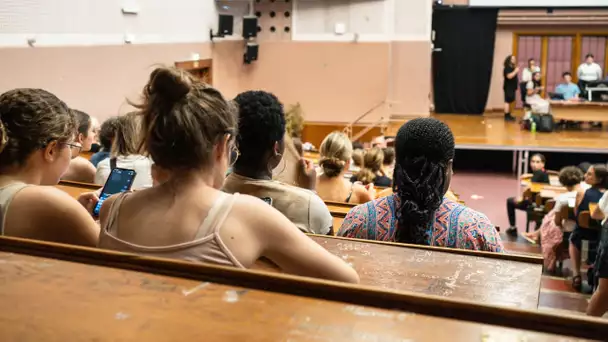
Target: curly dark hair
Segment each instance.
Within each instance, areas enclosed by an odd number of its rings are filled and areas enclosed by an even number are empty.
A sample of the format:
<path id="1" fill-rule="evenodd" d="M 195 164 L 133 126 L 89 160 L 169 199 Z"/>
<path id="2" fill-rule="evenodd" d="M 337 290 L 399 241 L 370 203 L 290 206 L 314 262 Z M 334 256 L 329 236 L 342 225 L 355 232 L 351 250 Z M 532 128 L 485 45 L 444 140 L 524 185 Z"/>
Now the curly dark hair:
<path id="1" fill-rule="evenodd" d="M 568 166 L 561 169 L 559 175 L 559 182 L 564 186 L 569 187 L 574 186 L 580 183 L 583 179 L 584 175 L 582 171 L 578 167 L 574 166 Z"/>
<path id="2" fill-rule="evenodd" d="M 100 128 L 99 135 L 99 140 L 102 147 L 105 151 L 109 151 L 111 149 L 113 140 L 114 138 L 118 120 L 118 117 L 112 117 L 105 120 L 102 124 Z"/>
<path id="3" fill-rule="evenodd" d="M 76 124 L 73 112 L 67 105 L 53 94 L 43 89 L 22 88 L 8 91 L 0 95 L 0 169 L 17 164 L 22 166 L 33 152 L 46 146 L 53 141 L 64 143 L 72 139 L 75 132 Z"/>
<path id="4" fill-rule="evenodd" d="M 268 162 L 265 158 L 268 151 L 272 149 L 275 142 L 283 140 L 286 130 L 286 124 L 284 110 L 283 106 L 274 94 L 263 91 L 248 91 L 240 94 L 234 100 L 238 106 L 239 128 L 239 132 L 237 140 L 240 156 L 236 162 L 236 167 L 251 168 L 257 169 Z"/>
<path id="5" fill-rule="evenodd" d="M 88 137 L 89 130 L 92 123 L 92 121 L 90 115 L 82 111 L 74 109 L 72 109 L 76 121 L 77 127 L 77 132 L 83 134 L 84 137 Z"/>
<path id="6" fill-rule="evenodd" d="M 418 118 L 405 123 L 399 130 L 395 140 L 396 154 L 396 164 L 394 174 L 393 192 L 397 195 L 400 204 L 397 210 L 398 227 L 396 233 L 396 240 L 399 242 L 429 245 L 429 228 L 433 222 L 435 212 L 441 205 L 447 184 L 448 178 L 448 162 L 454 158 L 455 150 L 455 144 L 453 134 L 447 125 L 435 118 Z"/>

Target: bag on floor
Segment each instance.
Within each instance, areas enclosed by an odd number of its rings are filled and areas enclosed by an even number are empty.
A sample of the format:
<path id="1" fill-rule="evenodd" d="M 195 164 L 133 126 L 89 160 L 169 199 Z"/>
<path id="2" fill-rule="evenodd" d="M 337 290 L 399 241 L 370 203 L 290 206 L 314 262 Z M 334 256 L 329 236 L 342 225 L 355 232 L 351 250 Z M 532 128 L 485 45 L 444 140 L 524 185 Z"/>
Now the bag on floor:
<path id="1" fill-rule="evenodd" d="M 537 123 L 537 131 L 542 132 L 553 132 L 555 127 L 555 123 L 552 115 L 550 114 L 540 114 Z"/>

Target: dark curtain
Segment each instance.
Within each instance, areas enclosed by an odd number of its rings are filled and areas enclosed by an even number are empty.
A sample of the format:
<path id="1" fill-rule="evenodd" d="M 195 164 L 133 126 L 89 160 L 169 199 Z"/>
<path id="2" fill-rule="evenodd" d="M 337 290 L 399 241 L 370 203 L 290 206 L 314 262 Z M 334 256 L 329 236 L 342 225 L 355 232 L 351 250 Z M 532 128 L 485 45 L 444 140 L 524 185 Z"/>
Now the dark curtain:
<path id="1" fill-rule="evenodd" d="M 433 51 L 433 72 L 435 113 L 483 114 L 488 98 L 493 63 L 495 35 L 497 23 L 497 9 L 480 9 L 461 7 L 436 7 L 433 12 L 432 25 L 435 32 L 434 48 L 442 51 Z"/>

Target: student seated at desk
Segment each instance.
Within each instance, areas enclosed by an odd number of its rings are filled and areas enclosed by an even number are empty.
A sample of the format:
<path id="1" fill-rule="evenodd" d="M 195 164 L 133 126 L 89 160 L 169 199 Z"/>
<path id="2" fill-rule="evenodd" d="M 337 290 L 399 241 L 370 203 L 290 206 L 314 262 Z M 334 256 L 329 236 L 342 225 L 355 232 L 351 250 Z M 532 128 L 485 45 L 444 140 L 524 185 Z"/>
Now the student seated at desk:
<path id="1" fill-rule="evenodd" d="M 77 155 L 70 163 L 69 168 L 61 179 L 64 180 L 88 183 L 93 183 L 95 180 L 95 174 L 96 170 L 90 161 Z M 73 110 L 77 124 L 77 133 L 75 143 L 80 144 L 81 148 L 81 152 L 86 152 L 90 151 L 95 137 L 94 128 L 94 122 L 88 114 L 77 110 Z"/>
<path id="2" fill-rule="evenodd" d="M 448 190 L 453 172 L 452 165 L 455 152 L 454 137 L 448 126 L 435 118 L 418 118 L 407 122 L 398 131 L 395 142 L 396 160 L 393 194 L 355 207 L 347 215 L 338 234 L 345 237 L 467 249 L 500 252 L 504 249 L 499 234 L 486 216 L 454 201 L 444 196 Z"/>
<path id="3" fill-rule="evenodd" d="M 383 174 L 392 179 L 394 171 L 395 163 L 395 151 L 393 147 L 387 147 L 383 149 L 384 158 L 383 161 Z"/>
<path id="4" fill-rule="evenodd" d="M 302 159 L 301 166 L 307 169 L 301 173 L 305 179 L 299 183 L 307 188 L 301 188 L 273 180 L 273 170 L 278 167 L 282 169 L 285 166 L 280 166 L 285 150 L 285 122 L 283 106 L 273 94 L 261 91 L 249 91 L 240 94 L 236 97 L 235 101 L 238 106 L 238 132 L 236 139 L 240 154 L 233 168 L 233 172 L 226 178 L 222 190 L 228 193 L 240 193 L 250 195 L 264 200 L 284 215 L 300 229 L 304 232 L 325 235 L 333 235 L 333 219 L 323 200 L 312 191 L 316 185 L 316 173 L 312 164 Z"/>
<path id="5" fill-rule="evenodd" d="M 369 184 L 365 187 L 358 183 L 352 183 L 345 179 L 344 175 L 349 168 L 352 154 L 352 145 L 350 139 L 343 132 L 331 132 L 323 141 L 320 148 L 320 165 L 323 173 L 317 176 L 317 183 L 316 187 L 318 195 L 325 201 L 329 201 L 351 203 L 365 203 L 375 198 L 375 190 L 373 185 Z"/>
<path id="6" fill-rule="evenodd" d="M 580 101 L 579 95 L 581 93 L 578 85 L 572 82 L 572 77 L 570 72 L 564 72 L 562 76 L 565 83 L 558 84 L 555 89 L 555 94 L 559 94 L 563 100 L 571 102 L 576 102 Z"/>
<path id="7" fill-rule="evenodd" d="M 392 183 L 392 180 L 384 174 L 383 167 L 384 154 L 382 149 L 378 147 L 374 147 L 365 152 L 363 158 L 363 164 L 359 172 L 351 177 L 351 183 L 360 182 L 365 185 L 372 184 L 379 187 L 390 187 Z"/>
<path id="8" fill-rule="evenodd" d="M 546 171 L 545 168 L 546 159 L 544 155 L 538 153 L 531 156 L 530 167 L 532 172 L 531 181 L 533 183 L 539 183 L 550 184 L 549 175 Z M 510 227 L 506 231 L 506 233 L 512 236 L 517 236 L 516 217 L 515 209 L 526 210 L 531 204 L 530 200 L 524 199 L 516 200 L 515 196 L 507 199 L 507 210 Z"/>
<path id="9" fill-rule="evenodd" d="M 159 68 L 153 71 L 143 93 L 143 104 L 136 106 L 142 111 L 143 119 L 142 130 L 143 148 L 152 158 L 164 174 L 162 183 L 154 187 L 109 197 L 103 204 L 100 216 L 102 229 L 98 247 L 140 254 L 181 259 L 244 268 L 248 268 L 261 257 L 266 257 L 287 272 L 301 275 L 355 283 L 359 281 L 356 272 L 340 258 L 333 255 L 300 231 L 281 213 L 261 200 L 247 195 L 229 194 L 220 191 L 232 153 L 236 148 L 235 141 L 237 122 L 236 108 L 216 90 L 182 70 L 171 68 Z"/>
<path id="10" fill-rule="evenodd" d="M 608 168 L 602 164 L 597 164 L 590 167 L 585 175 L 585 181 L 592 186 L 583 193 L 579 192 L 576 197 L 575 210 L 574 210 L 578 223 L 578 217 L 581 212 L 585 211 L 589 211 L 589 204 L 599 202 L 608 186 Z M 582 287 L 582 279 L 580 274 L 581 264 L 581 255 L 582 241 L 587 240 L 594 245 L 598 240 L 598 230 L 581 228 L 577 223 L 570 237 L 569 254 L 573 264 L 572 268 L 573 274 L 572 285 L 575 290 L 580 291 Z"/>
<path id="11" fill-rule="evenodd" d="M 111 150 L 116 128 L 116 124 L 118 117 L 112 117 L 107 119 L 103 122 L 99 131 L 98 137 L 100 144 L 100 150 L 92 155 L 90 161 L 97 168 L 98 163 L 105 159 L 110 157 Z"/>
<path id="12" fill-rule="evenodd" d="M 562 244 L 564 232 L 572 232 L 577 224 L 573 217 L 562 217 L 561 211 L 563 207 L 574 207 L 576 196 L 579 191 L 581 182 L 584 176 L 581 170 L 575 166 L 569 166 L 560 170 L 559 177 L 560 184 L 566 187 L 567 192 L 560 194 L 555 200 L 555 206 L 543 219 L 542 223 L 539 229 L 530 233 L 522 233 L 523 237 L 536 244 L 540 238 L 545 267 L 548 272 L 555 272 L 556 262 L 566 259 L 564 253 L 557 254 L 559 246 Z"/>
<path id="13" fill-rule="evenodd" d="M 132 185 L 132 189 L 138 189 L 152 186 L 151 168 L 152 162 L 148 157 L 141 155 L 139 151 L 141 118 L 137 112 L 133 112 L 120 116 L 116 121 L 116 127 L 112 147 L 112 156 L 103 160 L 98 164 L 95 179 L 95 184 L 105 184 L 111 172 L 115 168 L 119 168 L 130 169 L 136 171 L 136 176 Z"/>
<path id="14" fill-rule="evenodd" d="M 596 289 L 592 296 L 586 311 L 589 316 L 602 317 L 608 310 L 608 228 L 606 216 L 608 218 L 608 192 L 605 192 L 598 204 L 597 208 L 591 214 L 592 219 L 602 220 L 602 228 L 600 234 L 600 239 L 596 259 L 594 265 L 595 278 L 598 279 Z"/>
<path id="15" fill-rule="evenodd" d="M 96 246 L 99 233 L 99 227 L 81 204 L 64 192 L 48 185 L 56 185 L 69 166 L 71 160 L 79 155 L 81 145 L 74 141 L 76 126 L 74 114 L 60 99 L 45 90 L 24 88 L 11 90 L 0 95 L 0 235 L 10 236 L 89 246 Z"/>

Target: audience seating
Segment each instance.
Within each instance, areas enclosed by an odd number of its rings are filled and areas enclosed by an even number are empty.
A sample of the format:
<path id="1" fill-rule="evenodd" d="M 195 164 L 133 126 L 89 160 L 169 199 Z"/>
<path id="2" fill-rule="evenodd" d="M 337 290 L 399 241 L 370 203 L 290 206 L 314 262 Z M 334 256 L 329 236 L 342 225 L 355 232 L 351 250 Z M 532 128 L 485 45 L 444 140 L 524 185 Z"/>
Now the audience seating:
<path id="1" fill-rule="evenodd" d="M 0 300 L 9 310 L 0 310 L 0 330 L 6 340 L 72 340 L 77 339 L 100 340 L 237 340 L 241 341 L 284 340 L 306 340 L 351 341 L 361 338 L 387 341 L 422 340 L 474 341 L 491 339 L 520 340 L 524 334 L 527 340 L 550 341 L 562 339 L 567 336 L 592 339 L 602 339 L 608 336 L 608 323 L 599 319 L 577 316 L 561 315 L 488 305 L 482 301 L 468 302 L 449 298 L 393 291 L 320 280 L 163 259 L 143 257 L 108 251 L 2 237 L 0 241 L 0 258 L 3 262 L 3 289 L 0 293 Z M 36 328 L 26 329 L 28 322 L 35 322 Z"/>

